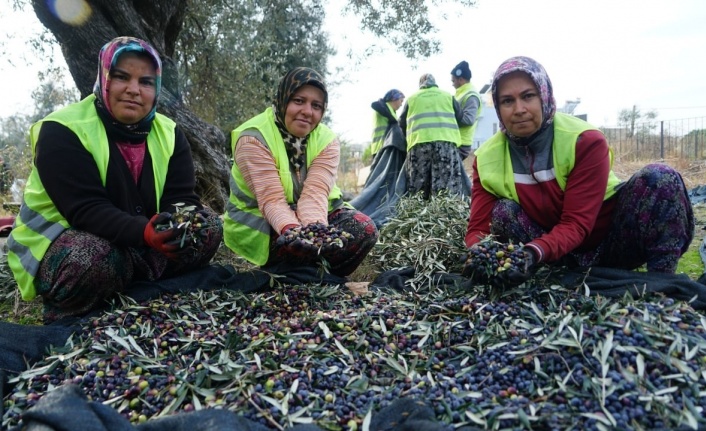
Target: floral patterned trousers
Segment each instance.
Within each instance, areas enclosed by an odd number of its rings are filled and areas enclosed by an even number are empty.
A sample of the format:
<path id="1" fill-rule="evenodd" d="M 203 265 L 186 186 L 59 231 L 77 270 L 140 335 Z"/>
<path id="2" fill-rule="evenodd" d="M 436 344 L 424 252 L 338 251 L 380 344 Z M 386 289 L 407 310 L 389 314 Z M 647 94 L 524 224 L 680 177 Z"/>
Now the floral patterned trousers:
<path id="1" fill-rule="evenodd" d="M 611 227 L 605 238 L 595 250 L 570 253 L 565 262 L 581 266 L 600 266 L 627 269 L 635 269 L 645 264 L 648 271 L 674 273 L 680 258 L 687 250 L 694 236 L 695 225 L 692 205 L 680 173 L 665 164 L 651 164 L 642 168 L 620 187 L 614 199 L 618 199 Z M 491 234 L 518 242 L 526 243 L 547 233 L 523 211 L 519 204 L 511 200 L 503 199 L 496 203 L 492 211 Z"/>
<path id="2" fill-rule="evenodd" d="M 222 221 L 218 215 L 208 208 L 203 208 L 208 214 L 207 221 L 213 228 L 198 249 L 185 253 L 176 260 L 170 260 L 159 252 L 147 247 L 119 247 L 100 237 L 86 232 L 70 228 L 64 231 L 51 245 L 43 257 L 35 281 L 37 293 L 43 300 L 44 309 L 43 316 L 45 324 L 67 316 L 80 316 L 99 306 L 119 292 L 123 292 L 128 285 L 134 281 L 153 281 L 178 275 L 208 264 L 219 248 L 223 235 Z"/>

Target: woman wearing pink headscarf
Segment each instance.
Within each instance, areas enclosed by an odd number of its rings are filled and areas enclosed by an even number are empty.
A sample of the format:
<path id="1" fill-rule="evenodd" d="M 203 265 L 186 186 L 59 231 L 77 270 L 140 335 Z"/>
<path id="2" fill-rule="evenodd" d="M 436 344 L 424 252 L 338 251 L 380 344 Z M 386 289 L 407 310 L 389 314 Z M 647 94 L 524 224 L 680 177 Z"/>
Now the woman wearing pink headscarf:
<path id="1" fill-rule="evenodd" d="M 533 266 L 541 262 L 565 264 L 571 266 L 600 266 L 633 270 L 645 264 L 648 271 L 674 273 L 680 256 L 688 249 L 694 234 L 693 212 L 685 186 L 679 173 L 665 164 L 649 164 L 623 183 L 612 171 L 612 153 L 604 136 L 599 130 L 582 120 L 556 111 L 551 81 L 543 67 L 530 57 L 513 57 L 502 63 L 495 73 L 491 90 L 501 129 L 475 152 L 471 208 L 465 243 L 472 248 L 490 233 L 500 242 L 524 243 L 525 266 L 501 274 L 505 285 L 519 285 L 530 277 Z M 469 261 L 467 276 L 474 266 Z"/>

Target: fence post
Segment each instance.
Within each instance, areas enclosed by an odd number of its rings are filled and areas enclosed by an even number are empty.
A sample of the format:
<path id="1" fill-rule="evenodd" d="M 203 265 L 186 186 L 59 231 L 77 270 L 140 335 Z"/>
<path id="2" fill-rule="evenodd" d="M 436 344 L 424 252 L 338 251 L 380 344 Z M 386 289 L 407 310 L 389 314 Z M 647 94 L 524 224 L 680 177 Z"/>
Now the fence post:
<path id="1" fill-rule="evenodd" d="M 635 144 L 636 152 L 635 150 L 636 158 L 637 159 L 639 159 L 640 155 L 640 144 L 639 135 L 638 133 L 634 133 L 633 136 L 635 140 Z"/>
<path id="2" fill-rule="evenodd" d="M 660 121 L 660 157 L 663 161 L 664 159 L 664 120 Z"/>
<path id="3" fill-rule="evenodd" d="M 655 123 L 649 123 L 640 130 L 631 133 L 630 125 L 619 127 L 606 127 L 604 133 L 612 146 L 625 162 L 627 158 L 638 160 L 641 156 L 646 157 L 665 160 L 668 152 L 670 156 L 688 160 L 694 159 L 706 161 L 706 117 L 693 119 L 659 120 L 659 132 L 655 131 Z M 694 144 L 693 154 L 688 146 Z M 693 140 L 688 136 L 693 134 Z M 659 145 L 659 152 L 656 150 Z"/>

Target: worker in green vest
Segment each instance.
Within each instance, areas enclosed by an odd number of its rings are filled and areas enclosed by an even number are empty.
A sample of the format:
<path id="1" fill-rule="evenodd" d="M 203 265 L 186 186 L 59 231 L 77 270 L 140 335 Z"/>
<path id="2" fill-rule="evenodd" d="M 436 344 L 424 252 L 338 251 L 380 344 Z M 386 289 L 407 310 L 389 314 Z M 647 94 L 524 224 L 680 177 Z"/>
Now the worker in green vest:
<path id="1" fill-rule="evenodd" d="M 374 222 L 366 215 L 354 209 L 343 200 L 341 191 L 335 182 L 340 158 L 340 144 L 334 132 L 321 122 L 328 102 L 328 92 L 321 73 L 309 68 L 297 67 L 286 73 L 279 82 L 273 106 L 239 126 L 231 133 L 234 159 L 231 181 L 231 190 L 224 221 L 224 243 L 234 252 L 255 265 L 281 268 L 287 264 L 314 266 L 324 262 L 327 268 L 333 275 L 346 276 L 353 272 L 377 242 L 378 232 Z"/>
<path id="2" fill-rule="evenodd" d="M 350 202 L 355 208 L 369 216 L 380 228 L 392 213 L 398 198 L 396 194 L 396 186 L 404 165 L 407 154 L 407 147 L 406 140 L 398 121 L 396 112 L 402 105 L 405 97 L 402 92 L 396 89 L 391 89 L 381 98 L 371 104 L 374 114 L 373 146 L 376 151 L 370 167 L 369 173 L 361 190 Z"/>
<path id="3" fill-rule="evenodd" d="M 612 152 L 603 134 L 589 123 L 567 114 L 557 113 L 551 81 L 544 68 L 529 57 L 513 57 L 502 63 L 494 75 L 491 90 L 494 105 L 500 121 L 500 131 L 481 145 L 475 154 L 471 208 L 465 243 L 472 249 L 464 273 L 471 276 L 480 275 L 476 251 L 485 238 L 492 234 L 498 242 L 522 245 L 517 261 L 523 263 L 499 272 L 497 279 L 504 285 L 518 285 L 528 280 L 536 264 L 545 263 L 573 266 L 600 266 L 633 270 L 645 264 L 648 271 L 674 273 L 679 259 L 688 248 L 694 236 L 694 215 L 684 182 L 676 170 L 663 163 L 645 165 L 624 182 L 612 172 L 613 159 Z"/>
<path id="4" fill-rule="evenodd" d="M 405 97 L 403 93 L 396 89 L 391 89 L 381 98 L 371 103 L 371 107 L 374 112 L 374 125 L 371 144 L 371 154 L 373 158 L 368 176 L 363 187 L 367 187 L 381 175 L 387 175 L 396 178 L 406 155 L 406 143 L 397 118 L 397 112 L 404 102 Z M 389 157 L 389 152 L 401 152 L 401 157 L 395 157 L 396 163 L 385 165 L 381 172 L 378 168 L 379 162 L 386 157 Z"/>
<path id="5" fill-rule="evenodd" d="M 468 62 L 462 61 L 451 70 L 451 78 L 452 84 L 456 91 L 454 96 L 459 103 L 462 114 L 462 117 L 459 122 L 459 128 L 461 136 L 461 144 L 459 147 L 459 151 L 463 160 L 469 156 L 473 147 L 475 132 L 482 110 L 482 106 L 480 94 L 476 90 L 470 82 L 472 75 Z"/>
<path id="6" fill-rule="evenodd" d="M 19 213 L 8 241 L 9 252 L 7 259 L 24 300 L 31 300 L 37 296 L 43 299 L 45 324 L 66 316 L 79 316 L 104 304 L 107 299 L 124 290 L 134 281 L 150 281 L 174 276 L 207 264 L 216 252 L 222 239 L 222 225 L 219 215 L 202 205 L 195 191 L 194 166 L 188 141 L 172 120 L 156 112 L 161 85 L 161 61 L 155 49 L 144 41 L 130 37 L 119 37 L 104 45 L 99 54 L 99 71 L 93 94 L 52 113 L 32 126 L 30 131 L 33 167 L 27 182 Z"/>
<path id="7" fill-rule="evenodd" d="M 407 186 L 405 191 L 409 194 L 422 193 L 426 200 L 444 190 L 451 195 L 469 196 L 470 192 L 470 181 L 464 169 L 461 157 L 458 150 L 461 144 L 459 125 L 462 115 L 458 101 L 451 94 L 439 88 L 432 74 L 425 73 L 419 79 L 419 90 L 409 97 L 400 115 L 399 122 L 406 137 L 408 154 L 405 163 Z"/>
<path id="8" fill-rule="evenodd" d="M 398 123 L 397 118 L 397 111 L 402 105 L 404 101 L 404 94 L 400 91 L 396 89 L 391 89 L 385 94 L 383 98 L 377 100 L 371 103 L 371 107 L 374 112 L 374 124 L 371 143 L 371 150 L 370 152 L 373 157 L 382 149 L 385 139 L 389 134 L 389 129 Z"/>

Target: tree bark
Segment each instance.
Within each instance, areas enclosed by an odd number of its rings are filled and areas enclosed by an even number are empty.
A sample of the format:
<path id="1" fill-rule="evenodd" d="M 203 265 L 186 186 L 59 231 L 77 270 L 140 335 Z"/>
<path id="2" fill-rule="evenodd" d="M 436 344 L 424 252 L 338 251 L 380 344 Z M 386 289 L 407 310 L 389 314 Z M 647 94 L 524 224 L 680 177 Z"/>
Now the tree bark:
<path id="1" fill-rule="evenodd" d="M 218 212 L 223 212 L 229 195 L 228 182 L 230 166 L 225 150 L 228 140 L 220 129 L 201 120 L 184 105 L 180 96 L 178 74 L 173 58 L 176 41 L 182 26 L 187 0 L 87 0 L 91 13 L 83 23 L 72 25 L 61 20 L 50 5 L 56 3 L 44 0 L 32 0 L 35 12 L 40 21 L 55 37 L 60 45 L 70 72 L 82 98 L 92 93 L 96 78 L 98 53 L 105 43 L 119 36 L 133 36 L 144 40 L 153 45 L 160 54 L 163 64 L 162 88 L 158 107 L 158 111 L 174 120 L 183 131 L 189 141 L 194 159 L 197 182 L 197 191 L 204 202 Z"/>

